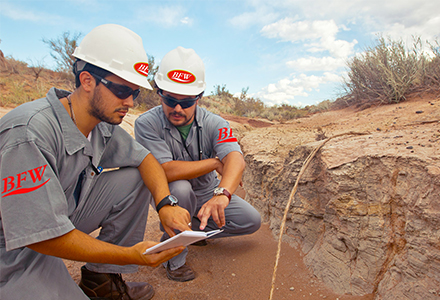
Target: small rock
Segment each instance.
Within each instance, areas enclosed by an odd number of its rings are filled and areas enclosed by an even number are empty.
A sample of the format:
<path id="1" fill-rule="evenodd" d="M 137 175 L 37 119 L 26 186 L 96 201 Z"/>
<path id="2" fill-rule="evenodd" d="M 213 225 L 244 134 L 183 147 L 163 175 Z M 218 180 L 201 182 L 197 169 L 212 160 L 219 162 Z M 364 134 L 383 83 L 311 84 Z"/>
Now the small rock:
<path id="1" fill-rule="evenodd" d="M 407 147 L 405 148 L 407 149 L 413 149 L 413 146 L 409 146 Z"/>
<path id="2" fill-rule="evenodd" d="M 290 287 L 290 291 L 294 291 L 294 287 Z"/>
<path id="3" fill-rule="evenodd" d="M 416 111 L 416 114 L 420 114 L 424 112 L 422 111 Z"/>

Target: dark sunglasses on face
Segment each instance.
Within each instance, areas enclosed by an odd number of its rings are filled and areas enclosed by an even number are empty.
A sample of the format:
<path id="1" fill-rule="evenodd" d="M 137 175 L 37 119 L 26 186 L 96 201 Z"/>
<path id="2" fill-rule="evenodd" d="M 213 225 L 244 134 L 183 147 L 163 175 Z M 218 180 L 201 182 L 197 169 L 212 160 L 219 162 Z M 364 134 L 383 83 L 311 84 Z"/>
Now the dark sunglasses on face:
<path id="1" fill-rule="evenodd" d="M 180 105 L 182 109 L 185 109 L 190 107 L 193 106 L 200 97 L 200 95 L 195 96 L 197 97 L 191 98 L 187 98 L 180 100 L 168 95 L 164 95 L 161 90 L 157 90 L 159 91 L 157 92 L 159 95 L 163 100 L 166 105 L 172 108 L 176 107 L 178 103 Z"/>
<path id="2" fill-rule="evenodd" d="M 100 82 L 111 91 L 114 95 L 120 99 L 125 99 L 132 95 L 134 100 L 137 98 L 140 92 L 140 89 L 133 90 L 133 89 L 125 85 L 118 84 L 110 81 L 99 76 L 95 74 L 90 74 L 97 79 L 98 83 Z"/>

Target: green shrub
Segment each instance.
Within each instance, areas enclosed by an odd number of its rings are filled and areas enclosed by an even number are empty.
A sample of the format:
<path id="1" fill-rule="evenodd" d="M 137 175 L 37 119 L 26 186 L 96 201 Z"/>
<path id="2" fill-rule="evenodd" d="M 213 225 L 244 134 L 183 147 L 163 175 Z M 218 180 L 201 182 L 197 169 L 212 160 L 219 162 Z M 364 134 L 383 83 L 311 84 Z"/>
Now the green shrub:
<path id="1" fill-rule="evenodd" d="M 433 51 L 435 55 L 433 59 L 423 52 L 423 45 L 420 38 L 414 38 L 414 43 L 412 49 L 408 49 L 402 41 L 385 40 L 382 36 L 375 47 L 367 48 L 365 52 L 353 58 L 347 63 L 348 69 L 348 79 L 345 80 L 344 87 L 349 97 L 344 97 L 348 105 L 364 105 L 368 102 L 393 103 L 398 103 L 405 100 L 408 94 L 420 89 L 425 85 L 438 84 L 439 74 L 439 55 Z M 436 47 L 431 47 L 438 50 L 438 42 Z"/>
<path id="2" fill-rule="evenodd" d="M 428 90 L 433 90 L 437 91 L 440 90 L 440 43 L 437 39 L 433 44 L 430 44 L 430 47 L 433 54 L 433 57 L 429 59 L 424 59 L 423 64 L 424 65 L 422 83 L 424 87 Z"/>

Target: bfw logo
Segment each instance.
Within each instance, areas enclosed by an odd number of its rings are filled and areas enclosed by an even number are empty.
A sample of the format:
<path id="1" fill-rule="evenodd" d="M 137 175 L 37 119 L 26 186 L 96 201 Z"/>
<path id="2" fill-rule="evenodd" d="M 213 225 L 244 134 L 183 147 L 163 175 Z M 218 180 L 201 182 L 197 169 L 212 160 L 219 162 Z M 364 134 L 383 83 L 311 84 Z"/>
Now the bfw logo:
<path id="1" fill-rule="evenodd" d="M 148 63 L 141 62 L 134 64 L 134 69 L 140 74 L 146 76 L 148 76 L 149 72 L 149 67 Z"/>
<path id="2" fill-rule="evenodd" d="M 196 79 L 196 77 L 191 73 L 187 71 L 181 70 L 173 70 L 169 72 L 168 73 L 167 75 L 170 80 L 171 80 L 178 83 L 182 83 L 186 84 L 194 82 Z"/>
<path id="3" fill-rule="evenodd" d="M 225 127 L 217 130 L 219 130 L 219 136 L 217 140 L 219 145 L 219 143 L 232 142 L 238 142 L 238 140 L 233 136 L 232 129 L 230 128 Z"/>
<path id="4" fill-rule="evenodd" d="M 43 177 L 47 164 L 42 166 L 20 173 L 15 176 L 9 176 L 2 179 L 2 194 L 1 192 L 3 198 L 12 195 L 22 194 L 29 193 L 38 189 L 46 184 L 50 179 L 50 178 L 43 182 L 42 181 Z M 31 181 L 31 179 L 33 187 L 22 187 L 23 182 Z"/>

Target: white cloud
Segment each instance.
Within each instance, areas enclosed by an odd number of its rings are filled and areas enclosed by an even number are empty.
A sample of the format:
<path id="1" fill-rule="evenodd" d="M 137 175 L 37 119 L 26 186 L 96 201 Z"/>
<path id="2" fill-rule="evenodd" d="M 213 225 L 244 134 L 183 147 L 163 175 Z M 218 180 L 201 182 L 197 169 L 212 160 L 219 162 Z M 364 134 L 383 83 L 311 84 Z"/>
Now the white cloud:
<path id="1" fill-rule="evenodd" d="M 298 71 L 333 71 L 337 69 L 346 65 L 346 60 L 341 58 L 336 58 L 327 56 L 327 57 L 318 58 L 316 57 L 300 58 L 296 60 L 286 62 L 286 65 Z"/>
<path id="2" fill-rule="evenodd" d="M 427 40 L 439 34 L 438 30 L 440 23 L 440 6 L 437 1 L 427 0 L 337 0 L 330 1 L 326 0 L 303 1 L 289 0 L 271 2 L 273 11 L 284 11 L 284 16 L 289 17 L 292 11 L 301 16 L 302 20 L 330 19 L 335 20 L 339 27 L 343 28 L 349 24 L 360 24 L 365 32 L 373 34 L 378 32 L 397 38 L 406 37 L 416 34 L 426 36 Z"/>
<path id="3" fill-rule="evenodd" d="M 159 7 L 146 7 L 145 10 L 138 10 L 138 14 L 142 19 L 143 21 L 147 21 L 155 23 L 160 26 L 165 27 L 173 27 L 178 26 L 183 24 L 186 25 L 192 25 L 193 20 L 185 15 L 186 13 L 186 9 L 180 6 L 161 6 Z M 146 9 L 147 13 L 144 13 Z M 150 12 L 154 11 L 154 13 Z"/>
<path id="4" fill-rule="evenodd" d="M 229 21 L 233 26 L 239 28 L 244 29 L 256 24 L 266 24 L 272 22 L 278 18 L 279 13 L 275 12 L 271 6 L 263 2 L 254 3 L 256 10 L 249 12 L 245 12 L 241 14 L 231 18 Z M 253 2 L 258 2 L 257 0 Z"/>
<path id="5" fill-rule="evenodd" d="M 272 105 L 292 102 L 297 96 L 307 97 L 313 90 L 319 91 L 319 87 L 322 85 L 341 81 L 341 76 L 330 72 L 326 72 L 321 76 L 315 76 L 317 75 L 308 76 L 305 74 L 301 74 L 298 76 L 291 75 L 291 79 L 287 78 L 281 80 L 274 84 L 270 84 L 257 93 L 250 96 L 259 98 L 267 104 Z"/>
<path id="6" fill-rule="evenodd" d="M 30 21 L 35 22 L 46 21 L 46 19 L 51 17 L 46 14 L 35 13 L 31 11 L 22 9 L 8 3 L 2 3 L 1 15 L 3 15 L 14 20 L 23 21 Z"/>
<path id="7" fill-rule="evenodd" d="M 284 41 L 289 41 L 293 43 L 301 41 L 304 42 L 309 42 L 309 44 L 305 44 L 308 48 L 308 52 L 319 52 L 328 51 L 332 56 L 340 58 L 346 58 L 354 52 L 353 49 L 357 43 L 356 39 L 351 42 L 341 40 L 337 40 L 336 36 L 339 31 L 338 27 L 334 20 L 300 21 L 296 22 L 290 18 L 285 18 L 281 20 L 263 27 L 261 33 L 265 36 L 271 38 L 279 38 Z"/>
<path id="8" fill-rule="evenodd" d="M 192 25 L 193 23 L 193 19 L 192 19 L 188 17 L 184 17 L 184 18 L 180 20 L 181 23 L 187 25 Z"/>
<path id="9" fill-rule="evenodd" d="M 338 31 L 338 28 L 333 20 L 325 21 L 296 21 L 291 18 L 286 18 L 271 24 L 267 25 L 262 28 L 261 33 L 265 36 L 271 38 L 280 38 L 284 41 L 296 42 L 299 41 L 313 40 L 325 37 L 326 36 L 335 36 Z"/>
<path id="10" fill-rule="evenodd" d="M 398 23 L 390 24 L 382 31 L 377 31 L 378 35 L 380 33 L 393 39 L 396 40 L 402 39 L 407 42 L 411 43 L 413 36 L 423 37 L 423 39 L 429 40 L 433 40 L 440 35 L 438 28 L 440 28 L 440 15 L 428 20 L 422 24 L 415 24 L 410 26 L 406 26 L 402 23 Z"/>

